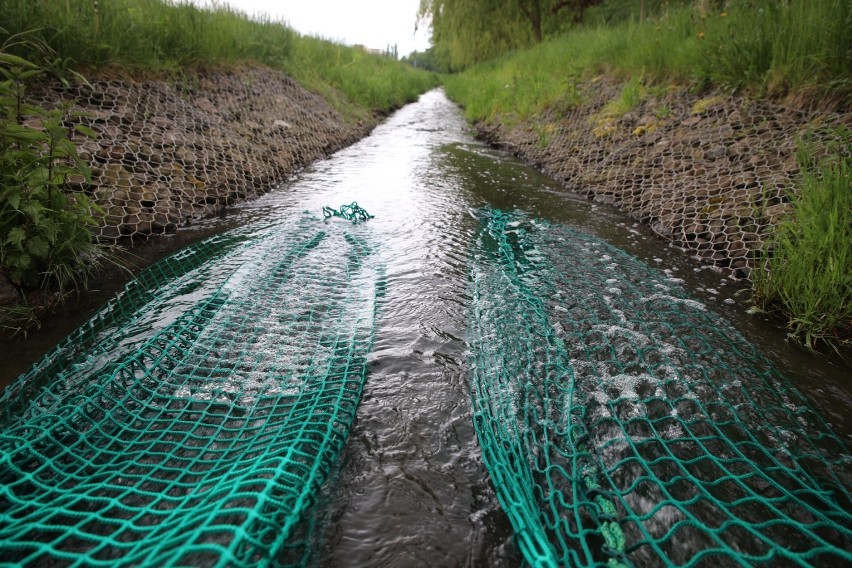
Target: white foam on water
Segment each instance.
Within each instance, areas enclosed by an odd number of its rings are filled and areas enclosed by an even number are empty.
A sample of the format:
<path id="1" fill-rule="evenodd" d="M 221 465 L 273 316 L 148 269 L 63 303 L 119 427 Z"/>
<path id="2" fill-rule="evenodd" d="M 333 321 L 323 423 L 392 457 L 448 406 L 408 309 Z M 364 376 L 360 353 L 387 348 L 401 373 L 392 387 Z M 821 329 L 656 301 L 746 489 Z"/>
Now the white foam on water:
<path id="1" fill-rule="evenodd" d="M 673 303 L 685 305 L 696 309 L 700 311 L 706 311 L 707 309 L 704 304 L 695 300 L 687 299 L 665 294 L 653 294 L 653 295 L 646 297 L 640 299 L 640 302 L 645 303 L 657 300 L 665 300 Z"/>
<path id="2" fill-rule="evenodd" d="M 255 264 L 247 263 L 242 265 L 236 270 L 232 274 L 222 286 L 223 290 L 236 291 L 243 289 L 243 282 L 253 274 L 257 274 L 257 267 Z"/>
<path id="3" fill-rule="evenodd" d="M 616 308 L 612 300 L 612 297 L 604 295 L 602 298 L 610 311 L 617 319 L 621 323 L 627 323 L 628 319 L 623 311 Z"/>
<path id="4" fill-rule="evenodd" d="M 295 396 L 301 391 L 306 380 L 313 376 L 323 376 L 330 368 L 334 354 L 332 344 L 356 340 L 360 331 L 368 335 L 375 310 L 375 286 L 378 275 L 373 267 L 367 267 L 364 274 L 356 275 L 343 292 L 345 297 L 328 296 L 335 279 L 314 286 L 309 296 L 321 303 L 322 309 L 306 308 L 301 311 L 292 310 L 306 294 L 308 282 L 291 279 L 270 292 L 276 299 L 263 311 L 257 310 L 256 300 L 230 303 L 215 316 L 217 320 L 233 321 L 242 317 L 245 310 L 255 310 L 261 317 L 251 325 L 240 329 L 240 334 L 221 356 L 232 363 L 230 369 L 222 369 L 222 374 L 214 379 L 196 380 L 176 390 L 175 397 L 200 401 L 215 401 L 242 407 L 252 407 L 264 396 Z M 269 260 L 256 263 L 246 263 L 231 275 L 227 285 L 235 293 L 252 293 L 247 283 L 266 263 L 278 261 L 274 255 L 267 255 Z M 206 352 L 211 345 L 218 345 L 219 339 L 203 337 L 206 333 L 197 339 L 192 350 L 198 353 Z"/>
<path id="5" fill-rule="evenodd" d="M 598 324 L 591 327 L 593 330 L 602 332 L 606 337 L 611 338 L 621 336 L 628 338 L 631 342 L 633 344 L 639 347 L 645 347 L 651 344 L 651 339 L 646 335 L 637 331 L 621 326 L 616 325 Z"/>
<path id="6" fill-rule="evenodd" d="M 646 373 L 636 374 L 630 374 L 622 373 L 620 374 L 602 374 L 599 376 L 600 382 L 597 388 L 589 393 L 591 398 L 602 405 L 608 405 L 611 401 L 620 400 L 639 401 L 640 399 L 636 391 L 636 387 L 643 382 L 647 382 L 653 384 L 658 384 L 660 380 Z M 618 393 L 614 396 L 610 395 L 610 392 Z"/>
<path id="7" fill-rule="evenodd" d="M 663 429 L 661 433 L 665 439 L 670 440 L 686 437 L 686 433 L 682 427 L 679 422 L 668 422 Z M 676 416 L 676 412 L 671 415 Z"/>

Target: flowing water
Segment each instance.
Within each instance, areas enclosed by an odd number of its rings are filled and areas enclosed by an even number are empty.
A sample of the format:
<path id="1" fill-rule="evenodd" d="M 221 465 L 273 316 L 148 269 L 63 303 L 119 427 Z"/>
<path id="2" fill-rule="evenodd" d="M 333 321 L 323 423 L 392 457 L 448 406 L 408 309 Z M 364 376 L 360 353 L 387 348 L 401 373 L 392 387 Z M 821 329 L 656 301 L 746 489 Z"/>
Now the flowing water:
<path id="1" fill-rule="evenodd" d="M 465 327 L 470 297 L 468 267 L 470 249 L 480 224 L 475 212 L 483 206 L 524 211 L 527 215 L 574 227 L 608 241 L 671 276 L 682 279 L 695 297 L 734 322 L 806 395 L 846 441 L 850 440 L 852 408 L 847 368 L 811 357 L 786 344 L 782 332 L 758 318 L 744 315 L 747 293 L 729 280 L 671 248 L 624 215 L 566 191 L 552 181 L 501 152 L 490 149 L 471 138 L 459 109 L 439 90 L 424 94 L 419 101 L 398 111 L 364 140 L 301 172 L 264 197 L 233 209 L 226 217 L 140 249 L 142 259 L 162 255 L 162 249 L 255 220 L 295 216 L 306 210 L 319 214 L 323 206 L 335 207 L 355 201 L 376 217 L 367 222 L 387 266 L 387 291 L 370 360 L 371 366 L 356 419 L 336 469 L 322 491 L 315 514 L 316 563 L 321 566 L 518 566 L 522 559 L 483 465 L 471 418 Z M 119 276 L 74 313 L 34 335 L 24 346 L 14 343 L 0 346 L 0 386 L 8 382 L 90 314 L 95 304 L 114 292 Z M 343 262 L 331 255 L 328 263 Z"/>

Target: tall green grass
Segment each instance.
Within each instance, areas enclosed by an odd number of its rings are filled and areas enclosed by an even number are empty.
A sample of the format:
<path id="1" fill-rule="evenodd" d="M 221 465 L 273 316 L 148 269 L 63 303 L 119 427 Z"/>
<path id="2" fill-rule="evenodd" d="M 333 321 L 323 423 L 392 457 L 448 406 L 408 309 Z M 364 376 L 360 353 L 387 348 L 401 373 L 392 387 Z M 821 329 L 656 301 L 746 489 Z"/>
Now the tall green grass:
<path id="1" fill-rule="evenodd" d="M 226 6 L 215 10 L 202 9 L 191 4 L 166 2 L 161 0 L 0 0 L 0 11 L 3 15 L 2 27 L 13 33 L 35 30 L 35 35 L 49 45 L 59 56 L 72 58 L 77 66 L 99 68 L 115 64 L 133 70 L 175 70 L 179 68 L 228 65 L 249 59 L 275 66 L 286 60 L 299 36 L 294 30 L 264 18 L 255 20 Z"/>
<path id="2" fill-rule="evenodd" d="M 439 84 L 436 76 L 386 57 L 366 53 L 362 50 L 299 34 L 284 24 L 262 17 L 249 16 L 225 6 L 214 9 L 203 9 L 190 4 L 152 0 L 0 0 L 1 27 L 11 34 L 30 32 L 54 51 L 66 67 L 78 69 L 96 69 L 114 66 L 141 73 L 173 72 L 209 67 L 225 67 L 253 61 L 287 72 L 298 81 L 333 98 L 336 104 L 351 113 L 359 114 L 357 107 L 383 112 L 410 101 L 420 93 Z M 34 55 L 22 51 L 21 56 Z"/>
<path id="3" fill-rule="evenodd" d="M 688 84 L 698 88 L 709 86 L 778 97 L 797 93 L 848 109 L 852 96 L 852 4 L 847 0 L 786 0 L 782 1 L 732 0 L 722 9 L 701 12 L 692 5 L 674 5 L 657 17 L 643 22 L 629 21 L 614 26 L 579 29 L 524 51 L 516 52 L 471 68 L 446 80 L 447 93 L 464 106 L 470 120 L 485 120 L 497 115 L 527 117 L 549 107 L 561 104 L 571 92 L 571 82 L 604 73 L 619 78 L 642 76 L 648 82 Z"/>
<path id="4" fill-rule="evenodd" d="M 789 0 L 768 2 L 753 0 L 741 0 L 734 3 L 729 18 L 712 18 L 707 25 L 707 49 L 702 50 L 703 72 L 710 81 L 740 89 L 750 89 L 775 96 L 797 91 L 810 91 L 814 94 L 831 97 L 848 104 L 852 86 L 852 4 L 847 0 Z"/>
<path id="5" fill-rule="evenodd" d="M 333 102 L 350 102 L 371 111 L 386 112 L 416 98 L 421 93 L 440 84 L 439 75 L 417 69 L 389 58 L 368 53 L 361 49 L 338 45 L 322 39 L 310 37 L 301 37 L 293 44 L 290 55 L 278 66 L 307 87 L 324 95 Z M 338 101 L 336 91 L 345 95 L 345 101 Z"/>
<path id="6" fill-rule="evenodd" d="M 678 10 L 658 22 L 627 22 L 614 27 L 583 28 L 523 51 L 512 53 L 469 69 L 462 73 L 446 77 L 445 83 L 448 94 L 463 105 L 469 120 L 486 120 L 497 116 L 525 118 L 549 108 L 576 101 L 576 85 L 604 73 L 615 78 L 644 77 L 650 81 L 689 81 L 696 70 L 688 63 L 696 60 L 699 40 L 691 26 L 687 10 Z"/>
<path id="7" fill-rule="evenodd" d="M 839 140 L 831 155 L 818 161 L 813 158 L 814 153 L 805 144 L 800 148 L 798 159 L 802 175 L 797 194 L 791 196 L 793 215 L 777 226 L 774 236 L 763 253 L 761 264 L 765 269 L 754 271 L 754 298 L 763 308 L 780 312 L 786 316 L 792 335 L 810 348 L 823 341 L 835 345 L 852 344 L 852 131 L 845 129 L 839 131 Z"/>

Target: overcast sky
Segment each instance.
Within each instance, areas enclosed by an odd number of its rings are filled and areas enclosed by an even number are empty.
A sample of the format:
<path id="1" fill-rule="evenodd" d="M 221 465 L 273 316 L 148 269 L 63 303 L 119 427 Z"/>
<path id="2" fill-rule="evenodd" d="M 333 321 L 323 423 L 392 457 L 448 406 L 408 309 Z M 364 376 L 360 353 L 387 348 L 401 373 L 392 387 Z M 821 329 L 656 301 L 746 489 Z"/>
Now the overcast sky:
<path id="1" fill-rule="evenodd" d="M 419 0 L 193 0 L 197 5 L 226 4 L 250 15 L 266 14 L 275 20 L 287 21 L 292 28 L 304 35 L 314 35 L 350 45 L 361 44 L 371 48 L 382 49 L 396 44 L 400 58 L 415 50 L 422 51 L 428 48 L 429 29 L 414 30 Z"/>

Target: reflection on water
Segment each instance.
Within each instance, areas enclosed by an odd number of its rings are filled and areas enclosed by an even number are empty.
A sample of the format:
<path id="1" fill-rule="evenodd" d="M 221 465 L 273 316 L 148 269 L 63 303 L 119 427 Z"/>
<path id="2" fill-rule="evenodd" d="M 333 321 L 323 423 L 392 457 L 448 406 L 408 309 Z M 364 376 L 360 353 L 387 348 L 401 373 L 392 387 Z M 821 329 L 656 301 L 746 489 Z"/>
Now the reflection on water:
<path id="1" fill-rule="evenodd" d="M 332 482 L 327 484 L 317 511 L 317 563 L 321 566 L 518 566 L 522 562 L 506 518 L 487 479 L 471 421 L 465 335 L 465 313 L 469 303 L 468 254 L 478 228 L 475 210 L 484 206 L 525 211 L 529 215 L 568 225 L 599 237 L 644 260 L 671 278 L 681 280 L 699 301 L 728 318 L 800 387 L 847 441 L 852 433 L 852 406 L 844 369 L 814 359 L 786 345 L 780 332 L 758 320 L 742 315 L 744 295 L 734 283 L 690 260 L 623 215 L 565 191 L 541 174 L 471 139 L 459 110 L 437 90 L 395 113 L 369 137 L 302 172 L 266 196 L 233 209 L 226 218 L 149 246 L 156 247 L 259 220 L 286 217 L 355 201 L 376 217 L 368 222 L 387 265 L 387 292 L 371 359 L 371 368 L 355 423 Z M 90 314 L 95 305 L 84 306 L 22 346 L 15 343 L 0 346 L 0 358 L 7 362 L 0 383 L 7 382 Z M 161 253 L 142 247 L 142 253 L 154 257 Z M 92 296 L 89 303 L 102 302 L 104 297 Z M 343 262 L 331 255 L 326 262 Z M 107 283 L 103 296 L 113 293 Z"/>

